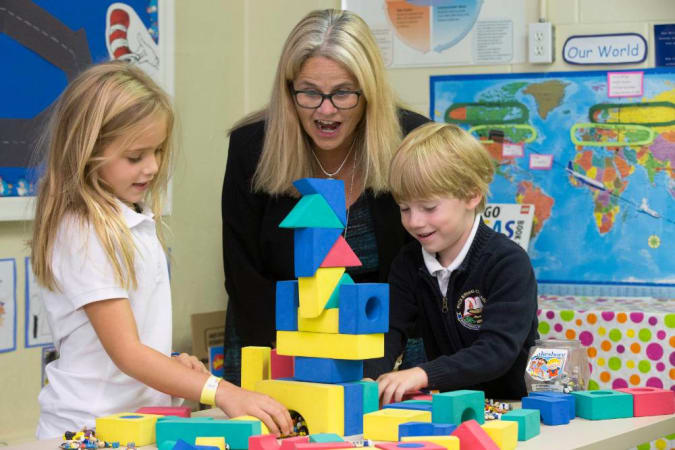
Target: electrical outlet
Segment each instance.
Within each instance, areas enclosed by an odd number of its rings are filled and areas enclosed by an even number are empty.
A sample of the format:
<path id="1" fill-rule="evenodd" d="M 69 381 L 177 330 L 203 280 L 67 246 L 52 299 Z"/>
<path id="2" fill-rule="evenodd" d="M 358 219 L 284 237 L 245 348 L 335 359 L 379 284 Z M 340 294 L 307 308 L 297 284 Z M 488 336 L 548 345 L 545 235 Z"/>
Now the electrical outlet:
<path id="1" fill-rule="evenodd" d="M 541 22 L 537 23 L 530 23 L 529 26 L 528 47 L 529 53 L 529 63 L 552 63 L 554 60 L 554 43 L 553 34 L 554 30 L 552 24 L 549 22 Z"/>

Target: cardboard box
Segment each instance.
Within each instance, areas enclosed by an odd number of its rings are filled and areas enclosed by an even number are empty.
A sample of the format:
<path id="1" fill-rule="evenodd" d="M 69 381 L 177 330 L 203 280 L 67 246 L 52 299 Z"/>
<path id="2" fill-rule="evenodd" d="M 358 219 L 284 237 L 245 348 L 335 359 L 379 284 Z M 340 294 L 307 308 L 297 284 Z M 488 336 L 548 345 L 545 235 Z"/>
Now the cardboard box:
<path id="1" fill-rule="evenodd" d="M 192 341 L 192 354 L 201 360 L 208 361 L 209 357 L 209 347 L 224 345 L 224 329 L 226 312 L 223 310 L 204 313 L 193 314 L 191 317 Z"/>

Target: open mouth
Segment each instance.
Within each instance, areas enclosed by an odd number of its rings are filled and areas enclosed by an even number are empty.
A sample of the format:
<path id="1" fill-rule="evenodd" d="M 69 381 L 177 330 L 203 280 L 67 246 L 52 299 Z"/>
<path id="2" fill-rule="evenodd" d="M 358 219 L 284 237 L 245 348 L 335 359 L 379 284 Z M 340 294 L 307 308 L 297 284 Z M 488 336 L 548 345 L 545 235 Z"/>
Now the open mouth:
<path id="1" fill-rule="evenodd" d="M 342 122 L 334 121 L 315 120 L 314 122 L 316 126 L 321 132 L 326 133 L 332 133 L 336 131 L 340 126 Z"/>
<path id="2" fill-rule="evenodd" d="M 139 189 L 144 189 L 148 187 L 149 183 L 150 182 L 147 182 L 143 183 L 133 183 L 133 186 Z"/>
<path id="3" fill-rule="evenodd" d="M 418 239 L 426 239 L 433 235 L 435 233 L 433 230 L 432 232 L 426 233 L 418 233 L 417 236 Z"/>

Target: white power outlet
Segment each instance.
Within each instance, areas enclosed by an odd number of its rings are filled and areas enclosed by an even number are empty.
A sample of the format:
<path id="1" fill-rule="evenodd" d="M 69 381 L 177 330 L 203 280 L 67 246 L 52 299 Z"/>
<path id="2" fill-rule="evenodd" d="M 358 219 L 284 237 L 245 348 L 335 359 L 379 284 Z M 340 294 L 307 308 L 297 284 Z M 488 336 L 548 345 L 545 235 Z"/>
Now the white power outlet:
<path id="1" fill-rule="evenodd" d="M 549 22 L 541 22 L 537 23 L 529 23 L 529 29 L 528 46 L 530 63 L 552 63 L 554 60 L 554 45 L 553 34 L 554 30 L 552 24 Z"/>

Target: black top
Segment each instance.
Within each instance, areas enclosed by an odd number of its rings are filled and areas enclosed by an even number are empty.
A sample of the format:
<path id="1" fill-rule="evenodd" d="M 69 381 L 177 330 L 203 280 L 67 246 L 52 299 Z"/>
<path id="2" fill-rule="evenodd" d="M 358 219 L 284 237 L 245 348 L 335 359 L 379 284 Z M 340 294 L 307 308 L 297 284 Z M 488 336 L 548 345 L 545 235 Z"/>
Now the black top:
<path id="1" fill-rule="evenodd" d="M 293 259 L 293 229 L 279 229 L 279 224 L 299 200 L 288 195 L 271 196 L 265 193 L 252 192 L 252 180 L 262 149 L 264 138 L 264 122 L 260 121 L 235 129 L 230 136 L 228 157 L 222 196 L 223 235 L 222 239 L 226 289 L 229 296 L 228 314 L 235 313 L 235 327 L 243 345 L 270 346 L 275 340 L 275 281 L 295 279 Z M 364 194 L 373 220 L 380 268 L 365 279 L 355 276 L 355 282 L 386 282 L 390 264 L 400 249 L 409 239 L 400 222 L 399 209 L 390 194 L 375 195 L 368 188 Z M 421 115 L 401 109 L 399 117 L 404 135 L 429 120 Z"/>
<path id="2" fill-rule="evenodd" d="M 465 259 L 451 275 L 446 295 L 441 294 L 436 276 L 430 274 L 424 262 L 419 242 L 415 241 L 406 245 L 392 264 L 390 276 L 390 330 L 385 339 L 385 358 L 365 361 L 364 375 L 374 379 L 381 374 L 391 370 L 395 360 L 404 348 L 407 331 L 418 319 L 428 361 L 419 366 L 428 374 L 429 388 L 442 390 L 471 389 L 484 391 L 487 397 L 498 399 L 518 399 L 527 395 L 524 376 L 529 349 L 538 337 L 537 302 L 537 284 L 528 255 L 522 248 L 503 235 L 492 230 L 482 220 Z"/>

